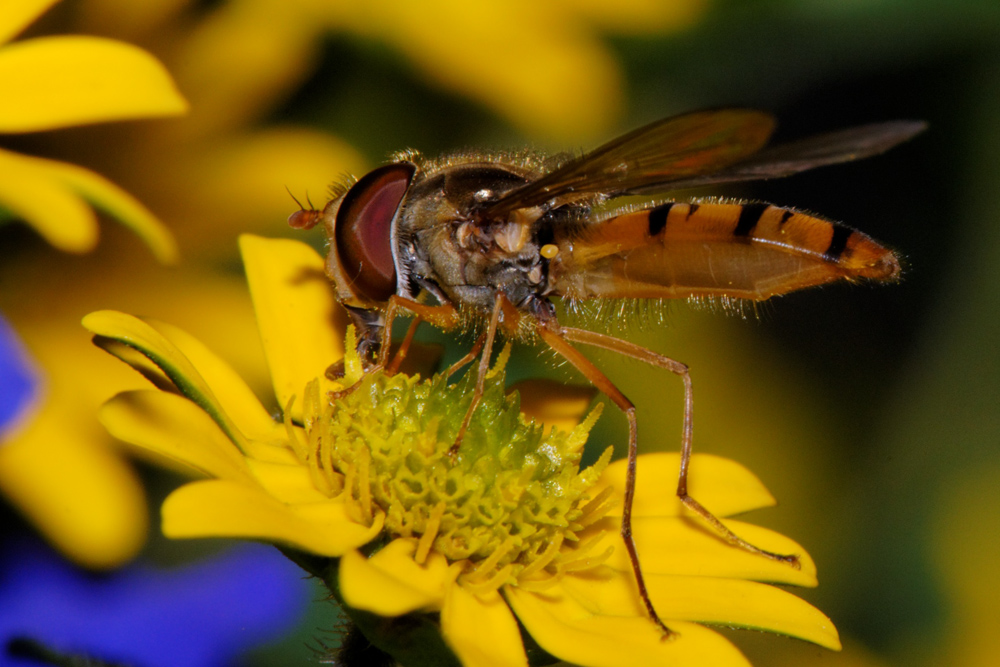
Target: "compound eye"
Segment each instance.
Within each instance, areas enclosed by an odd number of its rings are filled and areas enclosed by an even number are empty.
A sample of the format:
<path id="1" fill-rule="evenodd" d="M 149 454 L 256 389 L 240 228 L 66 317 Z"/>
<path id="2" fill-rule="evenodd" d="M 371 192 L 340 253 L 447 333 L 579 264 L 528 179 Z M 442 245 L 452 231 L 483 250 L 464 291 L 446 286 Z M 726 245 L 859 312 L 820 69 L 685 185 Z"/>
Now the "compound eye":
<path id="1" fill-rule="evenodd" d="M 396 289 L 396 274 L 392 251 L 391 231 L 393 221 L 416 170 L 414 164 L 402 162 L 383 166 L 364 176 L 346 193 L 337 213 L 334 230 L 334 243 L 343 274 L 351 284 L 351 290 L 369 301 L 386 302 Z"/>

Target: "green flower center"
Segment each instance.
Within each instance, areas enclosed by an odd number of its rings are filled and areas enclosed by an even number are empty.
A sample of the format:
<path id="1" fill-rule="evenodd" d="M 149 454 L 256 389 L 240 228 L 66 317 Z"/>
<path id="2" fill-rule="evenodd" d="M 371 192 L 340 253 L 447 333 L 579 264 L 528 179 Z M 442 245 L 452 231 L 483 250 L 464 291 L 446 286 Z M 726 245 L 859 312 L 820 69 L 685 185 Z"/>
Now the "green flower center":
<path id="1" fill-rule="evenodd" d="M 610 447 L 596 464 L 580 472 L 579 464 L 586 437 L 598 415 L 597 409 L 572 432 L 548 429 L 523 417 L 517 393 L 506 394 L 502 363 L 486 379 L 484 393 L 454 459 L 449 454 L 472 399 L 476 373 L 468 372 L 460 382 L 450 384 L 442 373 L 427 380 L 400 374 L 369 373 L 351 393 L 333 400 L 321 396 L 316 382 L 307 389 L 304 415 L 308 444 L 306 457 L 318 486 L 332 496 L 345 495 L 357 521 L 371 522 L 376 506 L 385 514 L 385 529 L 390 537 L 411 537 L 417 539 L 416 561 L 423 562 L 432 549 L 451 561 L 469 561 L 467 582 L 490 588 L 556 569 L 566 555 L 562 545 L 577 542 L 579 532 L 602 517 L 609 507 L 608 493 L 594 499 L 588 492 L 610 459 Z M 358 369 L 347 358 L 348 386 Z"/>

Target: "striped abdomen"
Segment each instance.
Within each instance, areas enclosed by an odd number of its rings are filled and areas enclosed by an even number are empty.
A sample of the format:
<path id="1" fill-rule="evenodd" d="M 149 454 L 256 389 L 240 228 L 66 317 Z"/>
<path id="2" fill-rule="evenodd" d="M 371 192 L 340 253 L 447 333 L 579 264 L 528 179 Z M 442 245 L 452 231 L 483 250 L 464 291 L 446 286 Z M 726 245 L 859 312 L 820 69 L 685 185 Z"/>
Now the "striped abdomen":
<path id="1" fill-rule="evenodd" d="M 557 230 L 555 241 L 560 253 L 549 264 L 549 287 L 556 294 L 573 298 L 683 298 L 693 296 L 723 296 L 760 300 L 779 294 L 840 279 L 891 280 L 899 276 L 900 266 L 894 254 L 862 233 L 845 226 L 790 209 L 759 203 L 670 203 L 651 209 L 617 216 L 560 237 Z"/>

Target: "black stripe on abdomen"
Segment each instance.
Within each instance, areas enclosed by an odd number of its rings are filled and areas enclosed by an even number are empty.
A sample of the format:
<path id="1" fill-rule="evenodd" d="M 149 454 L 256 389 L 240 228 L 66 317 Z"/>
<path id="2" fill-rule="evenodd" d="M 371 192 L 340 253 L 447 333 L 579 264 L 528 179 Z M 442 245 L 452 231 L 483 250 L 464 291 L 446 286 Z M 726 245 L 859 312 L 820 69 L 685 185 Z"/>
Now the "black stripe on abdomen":
<path id="1" fill-rule="evenodd" d="M 736 226 L 733 231 L 734 237 L 748 237 L 752 235 L 753 231 L 766 210 L 771 206 L 765 203 L 750 203 L 748 204 L 743 204 L 740 213 Z"/>
<path id="2" fill-rule="evenodd" d="M 671 209 L 676 203 L 671 202 L 652 209 L 648 213 L 648 234 L 651 236 L 657 236 L 665 229 L 669 213 Z"/>
<path id="3" fill-rule="evenodd" d="M 837 262 L 840 258 L 846 248 L 848 240 L 853 233 L 851 228 L 832 222 L 833 230 L 832 238 L 827 249 L 824 253 L 824 257 L 830 261 Z"/>

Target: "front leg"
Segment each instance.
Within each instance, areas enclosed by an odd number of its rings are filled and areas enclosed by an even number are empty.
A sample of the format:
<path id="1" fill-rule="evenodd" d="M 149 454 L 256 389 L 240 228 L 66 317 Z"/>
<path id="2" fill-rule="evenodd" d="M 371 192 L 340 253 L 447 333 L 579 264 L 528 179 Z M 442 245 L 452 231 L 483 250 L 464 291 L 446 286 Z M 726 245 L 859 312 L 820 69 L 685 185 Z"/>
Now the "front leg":
<path id="1" fill-rule="evenodd" d="M 381 309 L 368 309 L 349 306 L 345 306 L 356 332 L 356 348 L 366 374 L 377 362 L 385 328 L 385 311 Z M 335 381 L 343 379 L 345 373 L 344 360 L 342 359 L 327 368 L 325 374 L 328 379 Z"/>
<path id="2" fill-rule="evenodd" d="M 410 299 L 392 295 L 384 309 L 366 309 L 347 307 L 357 330 L 356 348 L 361 358 L 365 375 L 386 369 L 391 341 L 391 333 L 393 321 L 401 309 L 411 313 L 416 317 L 415 323 L 421 320 L 425 320 L 444 330 L 453 329 L 459 322 L 458 312 L 449 302 L 434 307 Z M 344 376 L 344 362 L 343 360 L 327 368 L 326 375 L 330 380 L 341 380 Z M 394 371 L 405 356 L 416 325 L 410 327 L 403 347 L 400 351 L 401 357 L 396 360 L 390 370 Z M 330 392 L 331 401 L 348 395 L 360 385 L 360 381 L 338 392 Z"/>
<path id="3" fill-rule="evenodd" d="M 444 302 L 436 306 L 424 304 L 409 298 L 393 295 L 389 299 L 384 312 L 384 324 L 381 331 L 381 337 L 377 354 L 375 367 L 380 369 L 385 368 L 391 343 L 392 327 L 396 315 L 401 311 L 409 312 L 421 320 L 427 321 L 438 328 L 448 332 L 453 329 L 459 324 L 459 317 L 457 309 L 449 302 Z"/>

